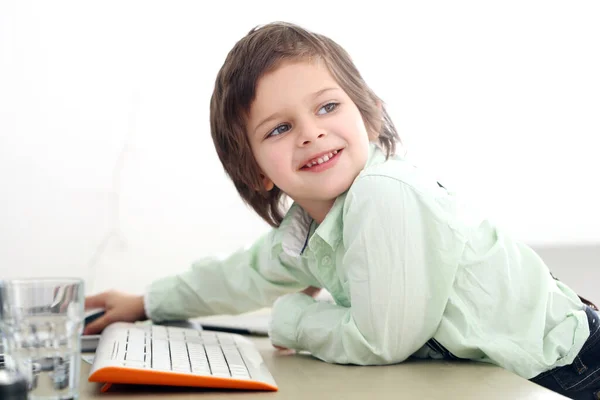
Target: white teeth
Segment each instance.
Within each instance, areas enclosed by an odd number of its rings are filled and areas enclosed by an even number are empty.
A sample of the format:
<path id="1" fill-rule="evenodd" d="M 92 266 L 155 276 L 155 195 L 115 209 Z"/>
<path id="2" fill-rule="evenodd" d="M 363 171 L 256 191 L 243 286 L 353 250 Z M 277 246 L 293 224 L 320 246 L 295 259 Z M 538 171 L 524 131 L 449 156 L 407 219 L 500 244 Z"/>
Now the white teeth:
<path id="1" fill-rule="evenodd" d="M 333 156 L 337 154 L 338 152 L 339 151 L 335 150 L 331 152 L 306 164 L 305 167 L 309 168 L 315 165 L 320 164 L 321 164 L 330 160 Z"/>

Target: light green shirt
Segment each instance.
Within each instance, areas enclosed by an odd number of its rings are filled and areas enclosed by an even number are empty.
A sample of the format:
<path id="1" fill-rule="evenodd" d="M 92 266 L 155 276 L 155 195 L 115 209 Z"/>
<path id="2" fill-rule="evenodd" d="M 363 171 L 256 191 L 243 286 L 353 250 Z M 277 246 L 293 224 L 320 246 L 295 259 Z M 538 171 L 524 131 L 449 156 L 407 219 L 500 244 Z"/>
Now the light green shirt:
<path id="1" fill-rule="evenodd" d="M 250 248 L 235 253 L 223 260 L 209 258 L 196 262 L 189 271 L 154 282 L 146 295 L 146 310 L 152 319 L 161 320 L 218 314 L 235 314 L 273 305 L 270 332 L 272 343 L 284 347 L 308 351 L 324 361 L 365 365 L 398 363 L 410 357 L 437 357 L 436 353 L 424 344 L 432 337 L 458 357 L 496 364 L 529 379 L 549 369 L 571 363 L 589 335 L 587 319 L 578 296 L 568 287 L 552 278 L 545 263 L 528 247 L 510 238 L 490 221 L 459 202 L 457 196 L 405 160 L 395 156 L 387 160 L 381 150 L 372 144 L 367 165 L 347 192 L 339 196 L 324 221 L 318 226 L 298 204 L 292 205 L 280 227 L 263 236 Z M 298 291 L 308 286 L 326 288 L 336 303 L 320 302 Z"/>

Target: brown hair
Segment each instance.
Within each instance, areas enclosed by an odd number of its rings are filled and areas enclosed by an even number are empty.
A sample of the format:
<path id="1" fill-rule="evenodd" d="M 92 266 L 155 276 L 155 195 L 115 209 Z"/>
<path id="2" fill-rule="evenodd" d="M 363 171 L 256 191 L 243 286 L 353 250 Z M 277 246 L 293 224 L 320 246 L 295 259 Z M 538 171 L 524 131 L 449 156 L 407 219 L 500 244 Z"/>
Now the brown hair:
<path id="1" fill-rule="evenodd" d="M 276 227 L 281 223 L 284 213 L 283 207 L 284 193 L 276 186 L 268 192 L 263 187 L 259 167 L 254 158 L 246 130 L 246 120 L 255 97 L 258 80 L 266 73 L 272 71 L 285 61 L 322 60 L 334 78 L 356 105 L 360 112 L 372 140 L 377 139 L 388 157 L 396 152 L 396 144 L 400 139 L 383 103 L 366 84 L 347 52 L 337 43 L 325 36 L 311 32 L 291 23 L 277 22 L 252 29 L 247 35 L 237 42 L 227 57 L 217 76 L 210 106 L 210 119 L 212 136 L 217 153 L 226 172 L 232 180 L 240 196 L 270 225 Z"/>

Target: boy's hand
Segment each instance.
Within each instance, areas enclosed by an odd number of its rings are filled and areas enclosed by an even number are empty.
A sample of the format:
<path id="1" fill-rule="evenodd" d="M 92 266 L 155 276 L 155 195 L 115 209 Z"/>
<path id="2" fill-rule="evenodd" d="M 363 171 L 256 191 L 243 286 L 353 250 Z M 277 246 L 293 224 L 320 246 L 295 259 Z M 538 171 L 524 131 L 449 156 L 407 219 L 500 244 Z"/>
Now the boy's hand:
<path id="1" fill-rule="evenodd" d="M 321 290 L 321 288 L 317 288 L 312 286 L 310 286 L 300 292 L 303 293 L 315 298 L 320 294 Z"/>
<path id="2" fill-rule="evenodd" d="M 116 291 L 109 291 L 85 298 L 85 309 L 102 308 L 105 310 L 105 314 L 87 325 L 84 330 L 84 335 L 96 334 L 102 331 L 105 327 L 111 323 L 120 321 L 127 322 L 133 322 L 146 319 L 143 296 L 132 295 Z"/>
<path id="3" fill-rule="evenodd" d="M 278 351 L 280 355 L 289 355 L 294 354 L 297 352 L 294 350 L 283 347 L 275 345 L 272 346 Z"/>

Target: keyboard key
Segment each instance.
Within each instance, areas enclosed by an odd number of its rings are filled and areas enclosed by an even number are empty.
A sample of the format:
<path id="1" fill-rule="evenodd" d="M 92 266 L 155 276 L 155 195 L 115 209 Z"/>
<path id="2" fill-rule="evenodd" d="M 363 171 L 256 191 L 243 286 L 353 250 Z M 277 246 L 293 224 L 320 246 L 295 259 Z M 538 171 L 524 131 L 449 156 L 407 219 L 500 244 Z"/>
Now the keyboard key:
<path id="1" fill-rule="evenodd" d="M 231 375 L 233 378 L 246 379 L 250 379 L 249 373 L 248 372 L 245 368 L 243 369 L 237 369 L 237 368 L 231 370 Z"/>
<path id="2" fill-rule="evenodd" d="M 118 361 L 122 361 L 125 360 L 127 341 L 126 343 L 126 339 L 122 340 L 124 341 L 117 341 L 115 342 L 115 346 L 113 347 L 114 353 L 114 359 Z"/>
<path id="3" fill-rule="evenodd" d="M 188 351 L 190 362 L 192 369 L 192 371 L 196 372 L 199 370 L 205 370 L 210 371 L 208 360 L 203 345 L 194 343 L 188 343 Z"/>
<path id="4" fill-rule="evenodd" d="M 205 346 L 207 357 L 209 361 L 211 369 L 213 375 L 218 376 L 229 375 L 229 369 L 226 362 L 222 351 L 219 345 L 208 345 Z"/>
<path id="5" fill-rule="evenodd" d="M 137 342 L 130 339 L 127 344 L 127 348 L 125 358 L 128 361 L 145 361 L 145 342 Z"/>
<path id="6" fill-rule="evenodd" d="M 158 326 L 154 325 L 156 326 L 152 326 L 152 338 L 155 339 L 167 339 L 168 337 L 166 327 L 162 326 Z"/>
<path id="7" fill-rule="evenodd" d="M 152 339 L 152 368 L 163 370 L 171 370 L 171 363 L 169 345 L 168 340 Z"/>
<path id="8" fill-rule="evenodd" d="M 221 345 L 235 345 L 235 341 L 232 336 L 228 335 L 220 335 L 219 337 L 218 335 L 218 340 Z"/>
<path id="9" fill-rule="evenodd" d="M 184 342 L 172 341 L 170 343 L 171 359 L 172 369 L 179 372 L 190 371 L 190 366 L 188 353 L 186 344 Z"/>
<path id="10" fill-rule="evenodd" d="M 189 363 L 187 364 L 173 364 L 172 367 L 172 371 L 176 372 L 180 372 L 187 373 L 191 372 L 190 366 Z"/>

